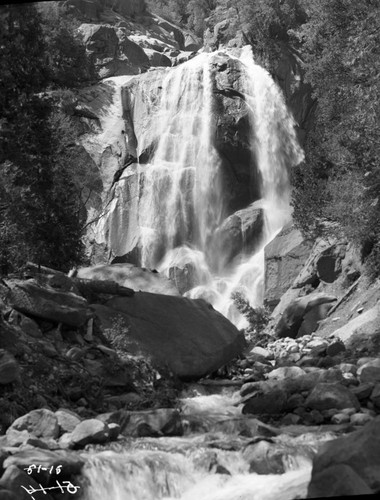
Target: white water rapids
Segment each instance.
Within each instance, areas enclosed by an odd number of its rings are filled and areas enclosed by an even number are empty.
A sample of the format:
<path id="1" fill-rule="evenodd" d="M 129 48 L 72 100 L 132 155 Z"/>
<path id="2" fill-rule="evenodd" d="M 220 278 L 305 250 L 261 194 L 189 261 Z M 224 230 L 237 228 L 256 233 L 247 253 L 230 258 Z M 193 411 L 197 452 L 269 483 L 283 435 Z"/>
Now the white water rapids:
<path id="1" fill-rule="evenodd" d="M 226 250 L 212 245 L 213 236 L 229 214 L 226 204 L 227 194 L 222 178 L 222 160 L 214 144 L 215 128 L 212 64 L 217 54 L 203 53 L 176 68 L 169 70 L 162 83 L 153 126 L 157 139 L 155 152 L 145 172 L 142 194 L 139 205 L 139 215 L 142 244 L 142 266 L 156 269 L 168 275 L 171 268 L 191 266 L 195 286 L 185 294 L 192 298 L 204 297 L 239 327 L 245 326 L 244 321 L 233 305 L 232 294 L 238 290 L 254 307 L 263 303 L 264 247 L 290 218 L 288 169 L 302 160 L 302 151 L 297 143 L 293 120 L 287 109 L 280 90 L 266 71 L 255 63 L 249 46 L 242 48 L 239 58 L 228 56 L 238 62 L 242 76 L 239 89 L 248 109 L 251 144 L 252 169 L 259 169 L 261 199 L 250 205 L 264 209 L 264 225 L 254 254 L 245 252 L 243 247 L 233 261 L 226 264 Z"/>
<path id="2" fill-rule="evenodd" d="M 223 395 L 210 395 L 183 400 L 182 418 L 200 418 L 209 430 L 201 433 L 192 432 L 180 437 L 140 438 L 128 440 L 112 450 L 82 453 L 86 463 L 83 473 L 84 479 L 85 500 L 195 500 L 291 500 L 297 498 L 306 498 L 308 485 L 311 477 L 311 457 L 320 442 L 331 439 L 334 435 L 303 435 L 296 437 L 280 435 L 270 440 L 279 452 L 283 470 L 273 474 L 261 474 L 249 470 L 253 455 L 246 451 L 260 443 L 239 433 L 239 417 L 250 421 L 253 430 L 258 423 L 253 416 L 241 415 L 241 410 L 234 405 L 236 397 Z M 261 458 L 265 463 L 267 455 L 267 450 Z M 260 434 L 257 428 L 251 435 Z"/>

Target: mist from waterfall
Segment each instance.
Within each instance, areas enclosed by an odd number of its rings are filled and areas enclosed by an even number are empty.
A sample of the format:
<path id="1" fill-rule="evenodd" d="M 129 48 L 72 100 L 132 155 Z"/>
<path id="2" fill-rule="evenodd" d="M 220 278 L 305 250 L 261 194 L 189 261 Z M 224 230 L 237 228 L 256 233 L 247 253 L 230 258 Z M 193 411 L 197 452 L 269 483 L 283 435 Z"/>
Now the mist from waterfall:
<path id="1" fill-rule="evenodd" d="M 204 53 L 168 72 L 162 83 L 161 94 L 155 115 L 154 132 L 157 138 L 155 152 L 145 174 L 139 214 L 142 239 L 142 265 L 169 274 L 170 269 L 191 265 L 195 286 L 184 295 L 193 298 L 205 298 L 239 327 L 246 327 L 246 322 L 234 305 L 232 294 L 239 291 L 254 308 L 263 303 L 264 247 L 290 218 L 288 169 L 302 160 L 302 151 L 298 145 L 294 128 L 294 122 L 286 107 L 281 91 L 266 71 L 255 63 L 249 46 L 242 48 L 240 57 L 229 56 L 239 60 L 243 77 L 241 93 L 249 110 L 252 164 L 259 171 L 261 199 L 257 204 L 264 210 L 264 226 L 258 247 L 253 255 L 242 250 L 229 265 L 225 265 L 224 248 L 212 246 L 212 237 L 225 218 L 229 215 L 222 180 L 222 161 L 213 142 L 215 131 L 213 108 L 212 61 L 216 53 Z"/>

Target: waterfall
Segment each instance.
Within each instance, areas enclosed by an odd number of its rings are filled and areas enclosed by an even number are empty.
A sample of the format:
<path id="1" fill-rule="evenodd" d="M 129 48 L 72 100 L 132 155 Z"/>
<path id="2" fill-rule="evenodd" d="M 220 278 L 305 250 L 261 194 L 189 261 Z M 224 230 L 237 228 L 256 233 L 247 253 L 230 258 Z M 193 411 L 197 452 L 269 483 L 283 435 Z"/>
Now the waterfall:
<path id="1" fill-rule="evenodd" d="M 302 151 L 297 143 L 293 120 L 287 109 L 281 92 L 268 73 L 254 62 L 250 47 L 244 47 L 238 57 L 227 53 L 229 59 L 234 59 L 241 73 L 239 94 L 244 100 L 249 114 L 251 169 L 257 171 L 256 182 L 261 185 L 251 187 L 261 192 L 261 200 L 252 199 L 248 209 L 264 211 L 264 222 L 254 251 L 244 249 L 245 233 L 241 226 L 242 243 L 239 252 L 232 260 L 227 258 L 227 250 L 223 244 L 215 245 L 215 236 L 231 214 L 228 207 L 228 187 L 223 176 L 223 161 L 215 144 L 216 121 L 214 108 L 215 94 L 215 77 L 213 70 L 214 59 L 222 53 L 204 53 L 181 65 L 167 71 L 159 86 L 160 94 L 154 98 L 150 130 L 154 137 L 154 152 L 145 168 L 139 204 L 139 220 L 141 239 L 141 266 L 155 268 L 170 277 L 174 269 L 185 269 L 192 282 L 185 295 L 192 298 L 205 298 L 239 327 L 244 327 L 246 322 L 234 305 L 233 294 L 238 291 L 254 307 L 263 303 L 264 247 L 290 218 L 288 170 L 302 159 Z M 144 143 L 146 138 L 141 138 L 140 143 Z"/>

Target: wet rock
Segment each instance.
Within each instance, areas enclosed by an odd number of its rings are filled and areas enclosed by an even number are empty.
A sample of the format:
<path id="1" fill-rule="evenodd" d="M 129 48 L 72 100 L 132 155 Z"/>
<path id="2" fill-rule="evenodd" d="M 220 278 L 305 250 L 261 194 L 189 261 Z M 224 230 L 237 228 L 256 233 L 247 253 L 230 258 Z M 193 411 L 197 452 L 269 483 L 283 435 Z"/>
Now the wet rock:
<path id="1" fill-rule="evenodd" d="M 7 435 L 14 430 L 19 431 L 26 431 L 36 437 L 49 438 L 57 439 L 59 432 L 59 427 L 57 418 L 53 412 L 47 409 L 36 409 L 38 410 L 33 410 L 25 415 L 16 419 L 7 431 Z"/>
<path id="2" fill-rule="evenodd" d="M 85 323 L 88 317 L 87 301 L 83 298 L 73 293 L 66 293 L 60 292 L 52 288 L 42 287 L 34 280 L 6 280 L 9 290 L 7 297 L 7 302 L 15 309 L 20 312 L 44 319 L 50 320 L 57 323 L 63 323 L 70 326 L 79 327 Z"/>
<path id="3" fill-rule="evenodd" d="M 278 414 L 282 413 L 285 409 L 287 401 L 286 393 L 278 389 L 274 389 L 267 393 L 259 393 L 250 398 L 245 404 L 242 411 L 243 414 Z"/>
<path id="4" fill-rule="evenodd" d="M 244 451 L 243 454 L 244 459 L 249 463 L 249 473 L 253 472 L 259 474 L 282 474 L 285 470 L 281 450 L 278 450 L 274 444 L 264 440 L 262 440 L 257 443 L 247 446 Z"/>
<path id="5" fill-rule="evenodd" d="M 339 464 L 331 466 L 317 474 L 313 474 L 312 479 L 308 488 L 308 498 L 316 498 L 333 497 L 337 496 L 342 497 L 354 495 L 364 495 L 373 493 L 373 491 L 361 477 L 357 474 L 353 468 L 345 464 Z"/>
<path id="6" fill-rule="evenodd" d="M 356 397 L 344 386 L 338 383 L 319 383 L 314 388 L 305 401 L 305 406 L 313 409 L 324 410 L 331 408 L 335 408 L 339 409 L 355 407 L 356 409 L 360 409 L 360 404 Z"/>
<path id="7" fill-rule="evenodd" d="M 376 359 L 369 361 L 358 368 L 357 375 L 361 383 L 370 382 L 375 383 L 380 381 L 380 358 L 376 358 Z"/>
<path id="8" fill-rule="evenodd" d="M 167 408 L 160 409 L 128 412 L 128 422 L 122 427 L 121 432 L 124 436 L 132 436 L 137 437 L 143 435 L 140 433 L 144 431 L 144 435 L 157 435 L 182 436 L 184 431 L 180 414 L 178 410 Z"/>
<path id="9" fill-rule="evenodd" d="M 264 224 L 263 211 L 258 204 L 258 201 L 247 208 L 237 211 L 232 215 L 225 219 L 219 228 L 214 232 L 211 246 L 213 252 L 218 255 L 222 250 L 226 260 L 221 264 L 222 268 L 231 261 L 243 250 L 250 253 L 254 253 L 262 237 L 263 225 Z"/>
<path id="10" fill-rule="evenodd" d="M 0 385 L 2 385 L 18 381 L 20 381 L 20 370 L 19 365 L 14 356 L 5 350 L 0 348 Z"/>
<path id="11" fill-rule="evenodd" d="M 119 425 L 115 423 L 110 423 L 109 425 L 108 423 L 109 435 L 109 439 L 112 440 L 116 440 L 118 437 L 120 433 L 120 429 L 121 429 L 120 425 Z"/>
<path id="12" fill-rule="evenodd" d="M 70 444 L 69 445 L 70 448 L 83 448 L 86 444 L 93 443 L 105 443 L 109 438 L 109 432 L 108 425 L 104 423 L 97 419 L 87 419 L 89 420 L 84 420 L 76 426 L 73 432 L 66 436 L 66 440 L 68 440 Z"/>
<path id="13" fill-rule="evenodd" d="M 373 493 L 380 490 L 380 417 L 378 417 L 361 429 L 343 437 L 325 443 L 314 458 L 312 476 L 308 491 L 308 498 L 336 495 L 345 495 Z"/>
<path id="14" fill-rule="evenodd" d="M 59 427 L 61 433 L 72 432 L 75 428 L 81 421 L 80 417 L 73 412 L 69 410 L 62 409 L 55 412 L 57 419 Z"/>

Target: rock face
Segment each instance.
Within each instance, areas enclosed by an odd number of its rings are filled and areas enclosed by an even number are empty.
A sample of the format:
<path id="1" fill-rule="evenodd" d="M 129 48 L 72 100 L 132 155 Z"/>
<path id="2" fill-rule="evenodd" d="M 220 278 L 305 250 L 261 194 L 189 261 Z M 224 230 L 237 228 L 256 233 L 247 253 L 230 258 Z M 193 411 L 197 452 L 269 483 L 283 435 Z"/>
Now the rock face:
<path id="1" fill-rule="evenodd" d="M 312 244 L 304 240 L 299 230 L 295 229 L 291 222 L 265 247 L 265 260 L 266 264 L 265 273 L 265 301 L 269 308 L 273 308 L 279 303 L 282 296 L 292 285 L 300 271 L 300 267 L 304 265 L 309 255 Z"/>
<path id="2" fill-rule="evenodd" d="M 123 75 L 134 75 L 146 71 L 150 66 L 149 59 L 142 48 L 128 38 L 128 31 L 126 28 L 95 24 L 82 24 L 79 30 L 83 38 L 83 42 L 89 55 L 95 62 L 95 68 L 100 78 Z"/>
<path id="3" fill-rule="evenodd" d="M 313 460 L 312 476 L 308 491 L 308 498 L 351 495 L 358 494 L 364 495 L 380 491 L 380 417 L 379 416 L 363 428 L 347 436 L 326 443 Z"/>
<path id="4" fill-rule="evenodd" d="M 159 366 L 167 367 L 176 375 L 185 379 L 199 378 L 216 370 L 227 363 L 241 352 L 245 344 L 244 337 L 226 318 L 216 311 L 207 303 L 201 299 L 193 300 L 185 298 L 141 292 L 137 292 L 134 296 L 125 300 L 117 298 L 111 300 L 106 303 L 107 307 L 97 306 L 93 309 L 106 328 L 112 326 L 112 318 L 121 318 L 127 329 L 127 337 L 131 344 L 130 349 L 144 352 L 153 358 Z"/>

